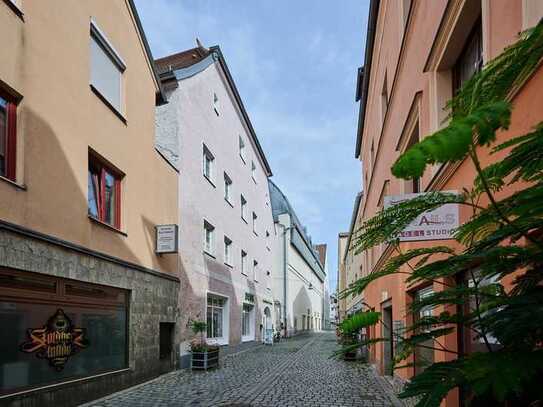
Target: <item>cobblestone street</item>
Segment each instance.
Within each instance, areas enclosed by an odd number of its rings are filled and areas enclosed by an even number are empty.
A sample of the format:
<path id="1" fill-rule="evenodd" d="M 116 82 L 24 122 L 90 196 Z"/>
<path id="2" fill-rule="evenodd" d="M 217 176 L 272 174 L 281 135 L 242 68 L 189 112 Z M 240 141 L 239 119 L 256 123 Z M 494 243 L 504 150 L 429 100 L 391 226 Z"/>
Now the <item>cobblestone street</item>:
<path id="1" fill-rule="evenodd" d="M 85 407 L 144 406 L 234 406 L 242 407 L 259 406 L 328 406 L 332 407 L 355 406 L 398 406 L 398 400 L 390 396 L 383 386 L 382 379 L 378 378 L 368 366 L 357 362 L 347 362 L 328 358 L 337 346 L 334 333 L 326 333 L 300 336 L 272 346 L 260 346 L 226 357 L 220 369 L 204 373 L 181 370 L 164 375 L 152 381 L 118 393 L 85 405 Z"/>

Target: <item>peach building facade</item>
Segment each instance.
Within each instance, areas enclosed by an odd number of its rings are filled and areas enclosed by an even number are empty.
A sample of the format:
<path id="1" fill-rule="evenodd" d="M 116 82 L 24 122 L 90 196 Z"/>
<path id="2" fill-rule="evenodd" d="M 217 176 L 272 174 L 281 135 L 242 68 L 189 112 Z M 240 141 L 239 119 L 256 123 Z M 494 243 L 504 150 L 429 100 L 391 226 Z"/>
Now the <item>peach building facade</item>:
<path id="1" fill-rule="evenodd" d="M 476 172 L 467 161 L 452 164 L 436 165 L 426 171 L 421 179 L 414 181 L 399 180 L 392 176 L 390 169 L 397 157 L 411 145 L 438 130 L 446 119 L 445 104 L 461 84 L 518 38 L 520 32 L 536 24 L 543 15 L 543 2 L 535 0 L 402 0 L 371 0 L 365 56 L 365 67 L 360 69 L 357 87 L 357 98 L 360 102 L 359 125 L 356 144 L 356 158 L 361 159 L 364 196 L 361 202 L 358 222 L 368 219 L 381 209 L 386 196 L 437 190 L 460 190 L 471 185 Z M 405 276 L 391 275 L 374 282 L 362 293 L 369 306 L 382 313 L 383 319 L 392 330 L 380 324 L 373 329 L 371 335 L 393 338 L 393 329 L 399 330 L 409 322 L 406 318 L 406 307 L 413 298 L 440 288 L 436 286 L 405 287 Z M 526 132 L 543 119 L 542 102 L 543 72 L 541 67 L 512 98 L 513 112 L 510 129 L 499 134 L 498 142 Z M 394 254 L 391 247 L 381 245 L 359 255 L 363 275 L 377 270 Z M 391 362 L 397 346 L 393 340 L 389 343 L 372 347 L 370 354 L 371 360 L 382 374 L 392 375 Z M 418 372 L 414 367 L 394 371 L 394 381 L 400 385 Z M 403 248 L 408 249 L 438 244 L 452 244 L 450 240 L 402 243 Z M 450 354 L 432 351 L 414 356 L 437 361 L 451 358 Z M 445 347 L 458 350 L 459 341 L 454 333 L 445 338 Z M 447 397 L 445 406 L 461 405 L 461 396 L 455 392 Z M 482 166 L 491 161 L 487 152 L 481 151 Z M 469 215 L 460 209 L 460 223 Z"/>

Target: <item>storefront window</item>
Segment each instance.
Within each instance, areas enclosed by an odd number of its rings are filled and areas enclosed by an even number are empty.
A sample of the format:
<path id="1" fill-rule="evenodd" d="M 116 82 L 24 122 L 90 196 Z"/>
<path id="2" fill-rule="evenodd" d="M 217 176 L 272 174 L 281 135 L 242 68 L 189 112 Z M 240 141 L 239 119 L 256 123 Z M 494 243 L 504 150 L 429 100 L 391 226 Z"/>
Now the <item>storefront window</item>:
<path id="1" fill-rule="evenodd" d="M 127 367 L 127 324 L 126 291 L 47 277 L 35 277 L 31 274 L 0 270 L 0 323 L 3 328 L 0 338 L 0 381 L 1 395 L 107 371 L 121 369 Z M 92 287 L 96 288 L 97 299 L 91 295 Z M 72 287 L 72 295 L 68 295 L 65 287 Z M 84 296 L 77 296 L 77 291 L 88 294 Z M 53 293 L 50 287 L 56 287 Z"/>
<path id="2" fill-rule="evenodd" d="M 243 304 L 242 313 L 242 335 L 246 340 L 248 336 L 249 337 L 252 337 L 253 333 L 251 321 L 252 319 L 252 313 L 254 306 L 250 304 Z"/>
<path id="3" fill-rule="evenodd" d="M 208 295 L 207 304 L 207 338 L 223 338 L 223 320 L 224 306 L 226 301 L 224 298 L 212 295 Z"/>

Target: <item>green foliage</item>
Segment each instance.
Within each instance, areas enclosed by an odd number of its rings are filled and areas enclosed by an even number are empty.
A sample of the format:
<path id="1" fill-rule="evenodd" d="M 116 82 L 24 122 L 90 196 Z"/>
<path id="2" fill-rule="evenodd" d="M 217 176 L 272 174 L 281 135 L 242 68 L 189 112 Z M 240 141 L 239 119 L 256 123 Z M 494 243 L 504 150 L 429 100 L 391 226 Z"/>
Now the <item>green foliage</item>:
<path id="1" fill-rule="evenodd" d="M 380 312 L 367 311 L 365 312 L 361 312 L 354 314 L 342 321 L 339 327 L 342 334 L 348 335 L 352 335 L 360 332 L 362 328 L 365 328 L 374 325 L 378 322 L 380 317 Z"/>
<path id="2" fill-rule="evenodd" d="M 195 334 L 199 334 L 205 332 L 207 328 L 207 326 L 206 322 L 202 321 L 192 321 L 190 325 L 192 330 Z"/>
<path id="3" fill-rule="evenodd" d="M 432 192 L 383 210 L 364 222 L 353 238 L 355 252 L 360 253 L 382 243 L 391 245 L 398 253 L 377 270 L 353 283 L 342 295 L 362 292 L 378 279 L 399 273 L 410 287 L 433 284 L 433 293 L 413 299 L 407 308 L 413 322 L 394 338 L 401 346 L 396 347 L 395 368 L 414 366 L 408 361 L 417 348 L 423 347 L 455 354 L 454 360 L 432 364 L 408 383 L 400 397 L 416 397 L 418 407 L 438 407 L 443 399 L 452 389 L 461 388 L 473 406 L 534 406 L 543 404 L 543 260 L 543 124 L 526 135 L 519 135 L 495 147 L 497 131 L 508 128 L 511 117 L 510 95 L 535 71 L 543 56 L 543 23 L 540 23 L 467 82 L 449 104 L 449 122 L 444 128 L 422 140 L 399 157 L 392 169 L 394 176 L 407 179 L 421 176 L 428 165 L 470 159 L 478 174 L 471 189 L 465 189 L 461 195 Z M 397 237 L 401 231 L 421 214 L 447 203 L 457 203 L 471 210 L 473 215 L 455 231 L 456 251 L 444 246 L 403 251 Z M 486 349 L 487 353 L 470 353 L 444 347 L 441 338 L 454 332 L 471 339 Z M 490 149 L 492 155 L 501 159 L 483 168 L 477 155 L 481 147 Z M 363 344 L 370 345 L 386 340 L 382 338 L 372 338 Z M 353 332 L 348 328 L 359 326 L 353 321 L 348 321 L 345 332 Z M 503 278 L 512 283 L 507 291 L 502 284 Z M 432 315 L 419 316 L 422 310 L 432 310 Z M 371 319 L 367 316 L 361 317 L 360 326 Z M 504 186 L 511 186 L 512 193 L 505 194 Z M 349 343 L 349 348 L 356 347 L 361 343 Z M 500 190 L 499 200 L 494 194 Z"/>

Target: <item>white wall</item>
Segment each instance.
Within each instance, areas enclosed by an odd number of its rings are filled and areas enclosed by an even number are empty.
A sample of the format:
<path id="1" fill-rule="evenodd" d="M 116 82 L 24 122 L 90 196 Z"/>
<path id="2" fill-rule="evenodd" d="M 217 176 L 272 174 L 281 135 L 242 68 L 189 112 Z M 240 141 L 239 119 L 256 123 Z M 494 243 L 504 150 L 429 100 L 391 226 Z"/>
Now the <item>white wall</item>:
<path id="1" fill-rule="evenodd" d="M 157 109 L 157 147 L 167 156 L 174 157 L 173 162 L 179 170 L 179 248 L 181 279 L 180 314 L 181 338 L 186 342 L 192 336 L 188 324 L 190 319 L 206 320 L 206 295 L 208 291 L 227 297 L 229 310 L 229 337 L 225 340 L 232 345 L 241 342 L 241 311 L 246 292 L 254 294 L 256 302 L 254 323 L 256 336 L 259 340 L 263 311 L 267 305 L 273 313 L 273 306 L 262 301 L 272 302 L 271 277 L 265 274 L 273 271 L 271 242 L 275 234 L 265 170 L 218 63 L 213 63 L 200 73 L 179 81 L 179 87 L 168 95 L 170 103 Z M 203 226 L 204 218 L 215 227 L 214 258 L 203 252 Z M 204 143 L 214 156 L 214 186 L 202 175 L 203 147 Z M 224 235 L 232 240 L 232 268 L 224 264 Z M 232 180 L 232 207 L 224 198 L 224 170 Z M 248 201 L 247 223 L 241 219 L 240 194 Z M 246 164 L 240 159 L 238 139 L 239 134 L 243 137 L 246 147 Z M 241 249 L 247 252 L 248 277 L 241 274 Z M 252 271 L 253 260 L 259 261 L 258 282 L 253 278 Z M 251 174 L 251 160 L 257 165 L 257 183 L 253 181 Z M 252 218 L 253 210 L 258 216 L 257 234 L 253 233 Z M 214 92 L 218 96 L 219 116 L 214 111 Z M 266 240 L 266 229 L 270 234 L 270 238 Z M 170 138 L 178 137 L 177 143 Z"/>

